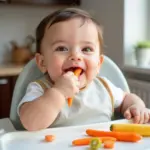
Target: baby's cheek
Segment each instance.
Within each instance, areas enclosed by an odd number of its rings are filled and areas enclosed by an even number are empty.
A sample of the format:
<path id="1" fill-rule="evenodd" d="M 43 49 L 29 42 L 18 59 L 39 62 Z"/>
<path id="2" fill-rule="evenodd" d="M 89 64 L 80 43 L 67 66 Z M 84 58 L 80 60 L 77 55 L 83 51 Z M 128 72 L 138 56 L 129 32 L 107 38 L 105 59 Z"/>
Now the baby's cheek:
<path id="1" fill-rule="evenodd" d="M 99 72 L 99 66 L 97 62 L 98 61 L 94 62 L 93 62 L 89 64 L 88 69 L 88 73 L 89 71 L 90 76 L 92 76 L 92 77 L 97 75 Z"/>
<path id="2" fill-rule="evenodd" d="M 54 65 L 49 65 L 48 70 L 49 75 L 53 81 L 56 81 L 58 78 L 59 77 L 62 75 L 62 71 L 61 67 L 60 67 L 56 64 L 52 64 Z"/>
<path id="3" fill-rule="evenodd" d="M 86 76 L 88 81 L 90 82 L 97 76 L 97 72 L 96 69 L 92 69 L 92 68 L 88 70 Z"/>

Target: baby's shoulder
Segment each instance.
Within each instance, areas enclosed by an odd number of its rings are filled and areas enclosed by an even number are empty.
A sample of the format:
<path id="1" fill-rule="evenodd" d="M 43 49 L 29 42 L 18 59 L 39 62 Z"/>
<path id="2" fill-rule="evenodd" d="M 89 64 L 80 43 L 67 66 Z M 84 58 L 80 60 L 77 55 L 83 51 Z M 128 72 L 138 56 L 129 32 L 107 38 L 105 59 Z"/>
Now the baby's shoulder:
<path id="1" fill-rule="evenodd" d="M 29 83 L 30 88 L 32 86 L 36 87 L 35 86 L 38 88 L 43 88 L 41 89 L 45 90 L 50 87 L 51 87 L 51 84 L 47 77 L 47 76 L 44 75 L 39 78 Z"/>
<path id="2" fill-rule="evenodd" d="M 111 92 L 114 88 L 114 86 L 112 82 L 107 78 L 102 76 L 97 76 L 93 81 L 95 87 L 99 89 L 99 90 L 102 89 L 106 89 L 110 94 Z"/>
<path id="3" fill-rule="evenodd" d="M 112 84 L 110 80 L 107 78 L 103 76 L 96 76 L 98 77 L 94 78 L 93 83 L 99 85 L 100 86 L 104 86 L 108 85 L 109 87 L 109 84 Z"/>

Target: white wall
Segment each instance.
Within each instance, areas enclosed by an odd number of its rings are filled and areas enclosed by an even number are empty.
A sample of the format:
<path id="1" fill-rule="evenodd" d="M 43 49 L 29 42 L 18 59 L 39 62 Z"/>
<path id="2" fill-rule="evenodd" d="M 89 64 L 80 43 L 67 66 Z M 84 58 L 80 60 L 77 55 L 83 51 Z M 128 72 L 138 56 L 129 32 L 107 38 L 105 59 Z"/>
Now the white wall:
<path id="1" fill-rule="evenodd" d="M 133 64 L 134 66 L 136 63 L 134 51 L 134 46 L 136 43 L 137 42 L 141 40 L 146 40 L 148 35 L 148 15 L 148 0 L 125 0 L 125 6 L 124 4 L 125 9 L 124 16 L 124 48 L 125 64 L 129 65 Z M 150 6 L 149 7 L 150 9 Z"/>
<path id="2" fill-rule="evenodd" d="M 123 36 L 124 18 L 124 1 L 122 0 L 82 0 L 82 5 L 81 7 L 93 13 L 99 22 L 100 23 L 101 23 L 104 28 L 104 41 L 106 46 L 104 50 L 104 53 L 110 57 L 120 66 L 122 66 L 124 61 L 123 52 Z"/>
<path id="3" fill-rule="evenodd" d="M 81 8 L 85 9 L 93 14 L 99 22 L 104 28 L 104 38 L 105 46 L 104 53 L 113 59 L 118 65 L 122 67 L 124 63 L 133 63 L 134 57 L 130 57 L 134 55 L 132 47 L 134 43 L 138 40 L 148 38 L 150 39 L 150 0 L 82 0 Z M 54 10 L 60 7 L 54 8 L 48 7 L 26 6 L 16 6 L 0 5 L 0 62 L 4 61 L 4 55 L 9 60 L 8 54 L 10 53 L 7 47 L 9 42 L 12 40 L 16 40 L 21 45 L 23 41 L 28 34 L 34 34 L 35 28 L 42 18 Z M 125 60 L 123 59 L 125 54 Z"/>
<path id="4" fill-rule="evenodd" d="M 147 37 L 149 41 L 150 39 L 150 1 L 148 0 L 147 1 Z"/>
<path id="5" fill-rule="evenodd" d="M 3 5 L 1 6 L 0 7 L 0 62 L 2 62 L 4 57 L 7 53 L 7 59 L 9 59 L 8 54 L 7 46 L 9 41 L 14 40 L 21 44 L 26 36 L 29 34 L 33 34 L 35 28 L 41 19 L 50 12 L 55 10 L 51 8 L 22 6 L 7 6 Z M 123 1 L 117 0 L 109 1 L 111 0 L 82 0 L 82 2 L 81 7 L 85 9 L 94 13 L 99 22 L 103 25 L 104 29 L 104 39 L 106 47 L 105 48 L 105 53 L 109 56 L 116 62 L 120 65 L 123 63 Z"/>
<path id="6" fill-rule="evenodd" d="M 34 35 L 35 29 L 36 27 L 43 17 L 44 17 L 49 13 L 56 9 L 56 8 L 41 7 L 21 6 L 16 6 L 0 5 L 0 62 L 4 61 L 5 60 L 10 60 L 9 53 L 10 55 L 10 51 L 9 42 L 12 40 L 16 40 L 20 45 L 23 44 L 25 37 L 30 34 Z"/>

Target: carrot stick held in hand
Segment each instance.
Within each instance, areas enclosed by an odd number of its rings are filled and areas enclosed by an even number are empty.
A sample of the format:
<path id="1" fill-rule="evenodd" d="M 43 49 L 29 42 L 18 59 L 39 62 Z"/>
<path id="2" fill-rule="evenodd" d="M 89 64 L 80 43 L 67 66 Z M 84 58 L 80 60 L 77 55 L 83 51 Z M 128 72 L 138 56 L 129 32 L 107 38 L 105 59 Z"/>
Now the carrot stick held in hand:
<path id="1" fill-rule="evenodd" d="M 77 76 L 77 77 L 81 74 L 82 70 L 83 69 L 77 68 L 74 72 L 75 76 Z M 72 103 L 72 98 L 68 98 L 68 106 L 71 107 Z"/>

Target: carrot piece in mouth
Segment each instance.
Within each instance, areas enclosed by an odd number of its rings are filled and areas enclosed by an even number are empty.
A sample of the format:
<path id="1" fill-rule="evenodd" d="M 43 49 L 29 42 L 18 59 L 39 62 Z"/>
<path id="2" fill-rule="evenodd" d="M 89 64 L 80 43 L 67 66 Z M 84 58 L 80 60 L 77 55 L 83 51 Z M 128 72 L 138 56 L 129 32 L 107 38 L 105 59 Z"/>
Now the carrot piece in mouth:
<path id="1" fill-rule="evenodd" d="M 75 76 L 79 77 L 80 73 L 81 75 L 82 69 L 81 68 L 77 68 L 74 72 Z M 72 98 L 68 98 L 68 106 L 71 107 L 72 105 L 72 100 L 73 102 Z"/>

